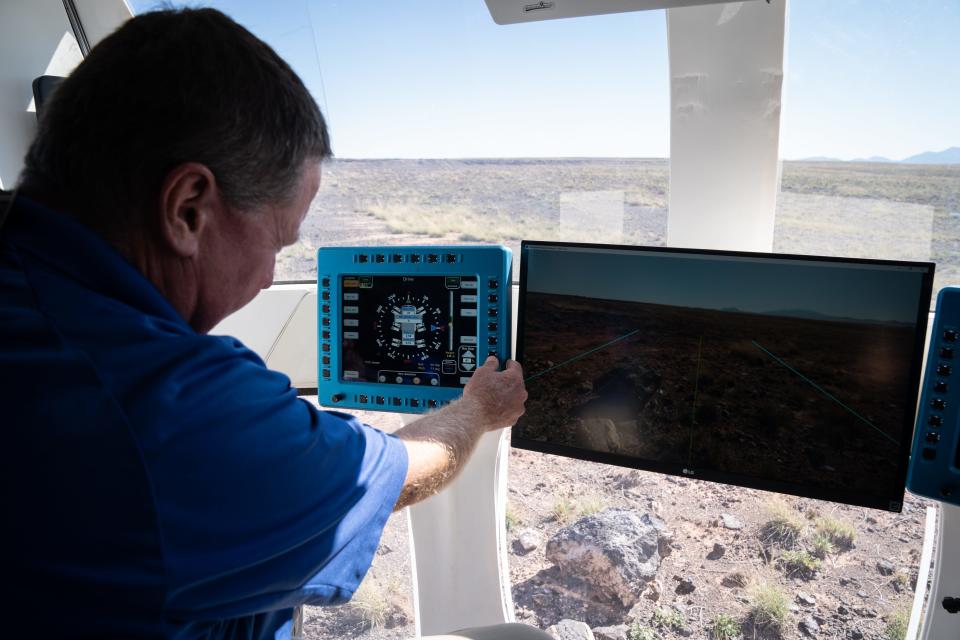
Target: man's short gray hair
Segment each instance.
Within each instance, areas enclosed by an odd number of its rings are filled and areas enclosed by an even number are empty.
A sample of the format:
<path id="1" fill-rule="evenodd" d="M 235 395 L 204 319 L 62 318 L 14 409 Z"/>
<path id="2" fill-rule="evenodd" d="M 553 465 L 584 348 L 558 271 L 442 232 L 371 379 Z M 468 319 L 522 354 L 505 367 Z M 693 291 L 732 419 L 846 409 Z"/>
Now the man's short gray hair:
<path id="1" fill-rule="evenodd" d="M 332 154 L 325 120 L 311 95 L 295 72 L 266 44 L 224 14 L 212 9 L 161 10 L 134 17 L 98 44 L 72 74 L 59 85 L 42 114 L 38 132 L 28 152 L 20 182 L 22 193 L 42 195 L 85 223 L 110 235 L 141 227 L 158 206 L 162 181 L 171 169 L 185 162 L 200 162 L 211 170 L 226 201 L 239 209 L 252 209 L 267 203 L 285 203 L 292 198 L 306 160 L 327 158 Z"/>

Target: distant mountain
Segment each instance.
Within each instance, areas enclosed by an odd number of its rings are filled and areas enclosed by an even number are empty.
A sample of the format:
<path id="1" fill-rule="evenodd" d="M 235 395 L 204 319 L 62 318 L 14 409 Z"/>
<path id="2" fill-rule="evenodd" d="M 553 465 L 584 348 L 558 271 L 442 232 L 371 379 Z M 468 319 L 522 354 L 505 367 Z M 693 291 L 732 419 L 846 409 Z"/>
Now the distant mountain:
<path id="1" fill-rule="evenodd" d="M 927 164 L 960 164 L 960 147 L 950 147 L 950 148 L 937 152 L 930 151 L 911 156 L 902 160 L 893 160 L 889 158 L 881 156 L 872 156 L 868 158 L 857 158 L 849 161 L 849 162 L 894 163 Z M 800 162 L 848 162 L 838 158 L 825 156 L 813 156 L 796 160 Z"/>
<path id="2" fill-rule="evenodd" d="M 902 160 L 903 163 L 924 164 L 960 164 L 960 147 L 952 147 L 938 152 L 926 152 L 915 155 Z"/>

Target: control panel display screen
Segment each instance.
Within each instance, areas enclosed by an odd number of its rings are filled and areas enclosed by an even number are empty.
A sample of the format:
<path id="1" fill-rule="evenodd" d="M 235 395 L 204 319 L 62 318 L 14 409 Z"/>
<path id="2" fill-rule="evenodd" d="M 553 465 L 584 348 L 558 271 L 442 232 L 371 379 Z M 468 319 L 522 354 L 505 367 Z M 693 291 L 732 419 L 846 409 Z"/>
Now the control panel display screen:
<path id="1" fill-rule="evenodd" d="M 344 382 L 361 382 L 429 387 L 463 387 L 478 365 L 478 278 L 472 275 L 341 275 L 340 321 L 342 342 L 340 380 Z"/>
<path id="2" fill-rule="evenodd" d="M 901 508 L 912 435 L 933 271 L 932 263 L 902 262 L 692 250 L 525 242 L 523 246 L 517 355 L 527 374 L 528 409 L 513 430 L 513 445 L 626 466 L 895 511 Z"/>

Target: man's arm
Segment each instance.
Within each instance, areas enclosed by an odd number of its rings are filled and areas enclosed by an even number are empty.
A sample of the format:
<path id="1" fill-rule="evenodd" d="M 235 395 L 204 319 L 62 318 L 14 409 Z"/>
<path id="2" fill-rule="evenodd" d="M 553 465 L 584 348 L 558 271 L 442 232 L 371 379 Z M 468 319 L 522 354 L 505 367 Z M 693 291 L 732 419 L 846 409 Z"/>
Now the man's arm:
<path id="1" fill-rule="evenodd" d="M 513 425 L 523 413 L 527 394 L 524 385 L 521 365 L 514 361 L 507 361 L 504 371 L 497 371 L 497 359 L 491 356 L 475 373 L 464 389 L 463 397 L 439 411 L 407 425 L 395 433 L 406 445 L 409 461 L 407 475 L 395 510 L 411 505 L 435 494 L 454 478 L 464 466 L 481 436 L 488 431 Z"/>

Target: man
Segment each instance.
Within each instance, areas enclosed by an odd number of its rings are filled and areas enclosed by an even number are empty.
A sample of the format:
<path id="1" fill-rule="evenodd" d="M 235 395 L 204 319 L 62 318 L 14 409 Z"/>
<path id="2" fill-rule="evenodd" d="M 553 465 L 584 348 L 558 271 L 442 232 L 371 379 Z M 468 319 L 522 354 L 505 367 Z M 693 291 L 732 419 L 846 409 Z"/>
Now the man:
<path id="1" fill-rule="evenodd" d="M 297 240 L 298 229 L 320 184 L 320 162 L 331 154 L 325 121 L 297 75 L 266 45 L 216 10 L 154 12 L 135 18 L 101 42 L 60 87 L 45 110 L 0 240 L 0 393 L 3 405 L 5 541 L 5 636 L 271 638 L 289 629 L 292 608 L 302 603 L 330 604 L 349 600 L 368 567 L 389 512 L 432 495 L 457 474 L 483 432 L 514 424 L 526 398 L 520 366 L 512 361 L 500 372 L 494 358 L 477 370 L 459 401 L 388 436 L 340 413 L 320 412 L 297 398 L 286 377 L 270 370 L 238 341 L 204 334 L 271 283 L 276 252 Z"/>

